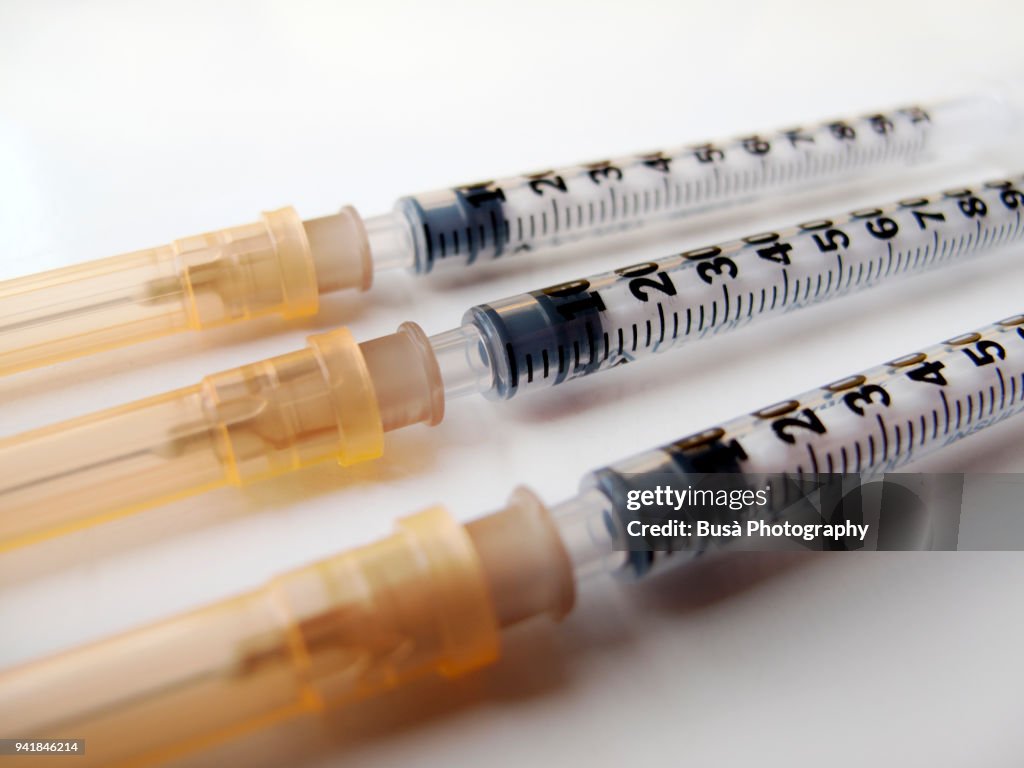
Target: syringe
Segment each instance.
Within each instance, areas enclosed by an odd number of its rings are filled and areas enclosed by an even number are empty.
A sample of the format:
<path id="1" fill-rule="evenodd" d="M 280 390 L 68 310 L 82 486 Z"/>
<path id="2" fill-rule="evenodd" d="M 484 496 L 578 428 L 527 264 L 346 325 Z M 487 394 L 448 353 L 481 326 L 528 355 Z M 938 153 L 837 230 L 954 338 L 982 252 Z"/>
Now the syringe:
<path id="1" fill-rule="evenodd" d="M 759 318 L 810 305 L 935 265 L 949 262 L 1024 238 L 1024 197 L 1019 178 L 917 198 L 692 251 L 472 307 L 459 327 L 428 338 L 418 326 L 406 322 L 397 333 L 357 344 L 345 328 L 314 336 L 305 349 L 210 376 L 196 386 L 0 440 L 0 549 L 14 547 L 199 491 L 229 484 L 242 485 L 334 457 L 345 465 L 380 456 L 385 432 L 422 422 L 438 424 L 447 399 L 479 392 L 492 399 L 508 399 L 525 390 L 546 388 L 738 327 Z"/>
<path id="2" fill-rule="evenodd" d="M 333 215 L 303 221 L 291 207 L 265 213 L 259 222 L 180 239 L 168 245 L 11 280 L 0 283 L 0 375 L 186 330 L 200 330 L 266 315 L 303 316 L 317 313 L 321 294 L 350 288 L 367 291 L 376 271 L 405 268 L 421 276 L 443 267 L 481 263 L 523 251 L 539 252 L 570 241 L 603 235 L 692 211 L 768 193 L 851 177 L 861 172 L 922 159 L 928 154 L 951 159 L 968 147 L 979 148 L 1003 138 L 1012 126 L 1015 109 L 1004 97 L 972 96 L 921 108 L 913 107 L 722 141 L 703 143 L 403 197 L 392 212 L 363 219 L 350 206 Z"/>
<path id="3" fill-rule="evenodd" d="M 578 583 L 586 576 L 609 571 L 630 578 L 647 577 L 656 565 L 685 562 L 715 543 L 692 536 L 692 546 L 672 553 L 624 550 L 632 522 L 640 518 L 627 501 L 628 491 L 666 480 L 679 489 L 706 473 L 885 472 L 1024 411 L 1024 313 L 949 340 L 588 474 L 575 496 L 550 508 L 524 487 L 514 492 L 505 508 L 461 526 L 439 507 L 405 518 L 391 537 L 278 576 L 263 588 L 89 646 L 0 673 L 0 735 L 21 739 L 64 737 L 86 740 L 81 765 L 149 765 L 300 714 L 349 703 L 428 675 L 459 676 L 498 660 L 501 629 L 545 613 L 557 619 L 571 611 Z"/>

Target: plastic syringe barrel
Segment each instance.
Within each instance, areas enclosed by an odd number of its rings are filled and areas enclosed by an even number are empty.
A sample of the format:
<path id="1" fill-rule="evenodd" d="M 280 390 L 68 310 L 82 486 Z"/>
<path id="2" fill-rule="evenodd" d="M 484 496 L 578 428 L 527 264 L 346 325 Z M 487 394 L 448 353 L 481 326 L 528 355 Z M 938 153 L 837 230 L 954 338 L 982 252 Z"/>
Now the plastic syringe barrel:
<path id="1" fill-rule="evenodd" d="M 474 327 L 485 351 L 493 373 L 486 395 L 494 399 L 510 399 L 524 392 L 552 387 L 770 317 L 841 297 L 888 281 L 1024 241 L 1024 176 L 1015 176 L 866 208 L 714 245 L 577 279 L 472 307 L 462 321 Z"/>
<path id="2" fill-rule="evenodd" d="M 639 227 L 762 196 L 848 179 L 867 172 L 918 162 L 928 158 L 950 160 L 1011 136 L 1012 118 L 1019 108 L 1003 99 L 1003 89 L 991 94 L 965 96 L 936 104 L 854 115 L 810 125 L 704 142 L 482 182 L 405 197 L 398 202 L 396 215 L 406 220 L 411 234 L 412 259 L 416 273 L 468 266 L 524 252 L 545 253 L 557 246 Z"/>
<path id="3" fill-rule="evenodd" d="M 85 753 L 72 762 L 82 766 L 150 765 L 293 716 L 345 704 L 432 674 L 453 678 L 495 661 L 499 654 L 499 629 L 545 613 L 558 619 L 570 610 L 574 599 L 573 573 L 547 510 L 532 494 L 519 490 L 504 509 L 463 526 L 437 507 L 400 520 L 392 536 L 278 576 L 263 588 L 101 642 L 0 673 L 0 722 L 4 735 L 72 734 L 85 742 Z M 45 754 L 32 764 L 50 765 Z"/>
<path id="4" fill-rule="evenodd" d="M 346 328 L 311 336 L 307 348 L 206 377 L 200 384 L 0 440 L 0 549 L 19 546 L 191 494 L 229 484 L 243 485 L 335 457 L 344 466 L 380 456 L 384 432 L 422 421 L 437 423 L 444 409 L 435 362 L 418 327 L 407 323 L 400 332 L 358 345 Z"/>
<path id="5" fill-rule="evenodd" d="M 727 535 L 684 535 L 644 540 L 635 533 L 643 523 L 667 521 L 638 501 L 645 493 L 650 500 L 659 486 L 682 492 L 691 488 L 761 489 L 771 487 L 764 501 L 722 508 L 676 498 L 675 519 L 694 521 L 773 520 L 777 515 L 797 516 L 808 507 L 799 505 L 812 490 L 841 487 L 843 476 L 872 477 L 902 469 L 909 462 L 1024 412 L 1024 314 L 1019 314 L 954 337 L 703 430 L 666 445 L 614 462 L 585 476 L 578 496 L 551 509 L 577 570 L 611 570 L 629 578 L 642 578 L 668 565 L 682 563 L 706 551 L 736 542 Z M 884 530 L 890 546 L 900 541 L 899 523 Z M 913 517 L 910 509 L 900 511 L 903 520 Z"/>
<path id="6" fill-rule="evenodd" d="M 352 209 L 304 223 L 291 207 L 265 213 L 258 222 L 179 239 L 170 244 L 19 278 L 0 282 L 0 376 L 187 330 L 200 330 L 274 314 L 289 318 L 316 314 L 321 292 L 347 287 L 368 288 L 371 274 L 362 223 Z M 338 247 L 339 239 L 348 243 L 348 247 Z"/>

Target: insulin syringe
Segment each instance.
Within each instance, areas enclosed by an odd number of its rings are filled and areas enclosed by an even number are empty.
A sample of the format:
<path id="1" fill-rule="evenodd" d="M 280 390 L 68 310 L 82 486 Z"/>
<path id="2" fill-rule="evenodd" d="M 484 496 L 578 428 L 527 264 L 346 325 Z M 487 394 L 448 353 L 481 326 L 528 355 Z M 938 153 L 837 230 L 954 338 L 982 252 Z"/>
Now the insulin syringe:
<path id="1" fill-rule="evenodd" d="M 494 662 L 499 657 L 501 629 L 542 614 L 560 618 L 571 610 L 578 582 L 598 572 L 642 579 L 662 565 L 687 562 L 717 544 L 708 538 L 679 537 L 670 551 L 644 551 L 625 545 L 643 514 L 631 510 L 630 491 L 664 481 L 679 489 L 707 473 L 728 472 L 757 478 L 763 473 L 885 472 L 1024 411 L 1024 315 L 1019 315 L 916 352 L 588 474 L 575 497 L 549 507 L 524 488 L 516 491 L 504 509 L 461 526 L 440 507 L 402 519 L 391 537 L 284 574 L 260 589 L 89 646 L 0 673 L 0 735 L 28 740 L 64 734 L 87 742 L 81 765 L 145 765 L 179 755 L 289 717 L 349 703 L 427 675 L 458 676 Z M 786 509 L 772 502 L 769 519 L 785 519 Z"/>
<path id="2" fill-rule="evenodd" d="M 428 338 L 418 326 L 406 322 L 397 333 L 357 344 L 345 328 L 312 336 L 308 348 L 206 377 L 199 385 L 0 440 L 0 549 L 18 546 L 186 495 L 229 484 L 242 485 L 331 458 L 347 465 L 382 455 L 384 433 L 417 423 L 438 424 L 448 399 L 480 392 L 491 399 L 509 399 L 524 391 L 550 387 L 744 325 L 757 318 L 785 312 L 885 282 L 889 279 L 1024 239 L 1024 196 L 1017 178 L 898 202 L 692 251 L 472 307 L 459 327 Z"/>
<path id="3" fill-rule="evenodd" d="M 861 172 L 933 157 L 950 160 L 1004 138 L 1013 125 L 1013 96 L 976 96 L 928 106 L 893 110 L 823 124 L 682 147 L 409 196 L 400 199 L 392 212 L 363 219 L 349 206 L 336 214 L 303 221 L 291 207 L 267 213 L 258 222 L 181 239 L 167 245 L 0 283 L 0 375 L 186 330 L 199 330 L 266 315 L 305 316 L 317 313 L 320 294 L 346 289 L 368 290 L 376 271 L 404 268 L 419 276 L 451 266 L 469 266 L 524 251 L 538 252 L 582 238 L 601 236 L 669 217 L 764 194 L 852 177 Z"/>

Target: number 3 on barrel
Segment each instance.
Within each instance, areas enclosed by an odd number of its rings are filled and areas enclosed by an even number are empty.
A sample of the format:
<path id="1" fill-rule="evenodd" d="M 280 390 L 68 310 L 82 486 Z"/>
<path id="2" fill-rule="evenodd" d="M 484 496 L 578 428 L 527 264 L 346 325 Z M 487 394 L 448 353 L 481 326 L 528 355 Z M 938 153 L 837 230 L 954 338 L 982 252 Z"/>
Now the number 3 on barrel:
<path id="1" fill-rule="evenodd" d="M 720 247 L 711 247 L 682 253 L 683 258 L 699 261 L 696 270 L 701 280 L 707 284 L 712 284 L 714 276 L 725 276 L 731 279 L 738 277 L 738 267 L 732 259 L 721 255 L 722 251 Z"/>

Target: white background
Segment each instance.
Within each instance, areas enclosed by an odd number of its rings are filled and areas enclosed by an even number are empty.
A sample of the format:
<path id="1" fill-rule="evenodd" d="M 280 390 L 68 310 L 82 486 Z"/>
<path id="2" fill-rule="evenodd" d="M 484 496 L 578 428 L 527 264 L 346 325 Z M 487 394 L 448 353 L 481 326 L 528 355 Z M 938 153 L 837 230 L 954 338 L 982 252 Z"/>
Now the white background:
<path id="1" fill-rule="evenodd" d="M 292 203 L 308 218 L 352 202 L 365 214 L 383 212 L 402 194 L 618 153 L 784 125 L 938 95 L 975 74 L 1024 72 L 1020 2 L 611 2 L 250 3 L 10 2 L 0 3 L 0 278 L 162 243 L 179 236 L 255 219 L 258 211 Z M 1014 554 L 906 554 L 831 558 L 768 574 L 762 560 L 712 564 L 647 585 L 588 584 L 575 613 L 559 626 L 540 621 L 509 633 L 502 663 L 456 683 L 426 684 L 327 718 L 285 726 L 189 760 L 188 766 L 586 764 L 1003 766 L 1020 764 L 1024 557 Z M 441 501 L 464 520 L 498 507 L 518 482 L 554 503 L 572 494 L 583 472 L 1024 308 L 1022 249 L 911 279 L 512 403 L 454 401 L 443 425 L 388 435 L 386 458 L 347 471 L 328 464 L 244 490 L 225 489 L 0 558 L 0 664 L 24 661 L 258 585 L 272 574 L 384 534 L 394 517 Z M 332 296 L 317 319 L 292 325 L 275 320 L 161 341 L 0 380 L 0 436 L 196 382 L 206 373 L 298 348 L 309 333 L 343 323 L 366 340 L 413 318 L 431 334 L 454 326 L 469 305 L 717 239 L 1013 170 L 1009 153 L 995 153 L 971 166 L 925 172 L 696 221 L 672 239 L 576 245 L 549 259 L 522 259 L 441 282 L 383 274 L 369 294 Z M 1024 471 L 1021 425 L 1009 422 L 915 466 L 921 470 Z"/>

